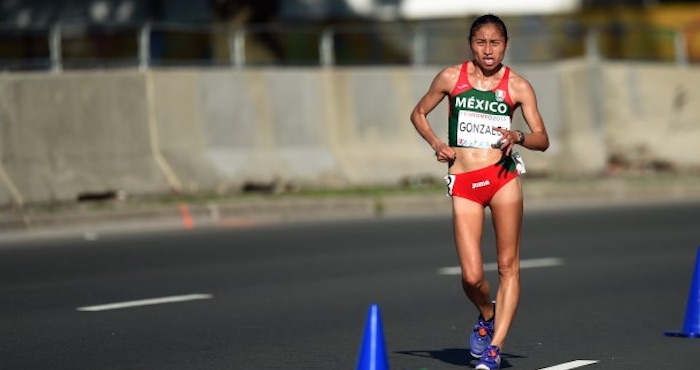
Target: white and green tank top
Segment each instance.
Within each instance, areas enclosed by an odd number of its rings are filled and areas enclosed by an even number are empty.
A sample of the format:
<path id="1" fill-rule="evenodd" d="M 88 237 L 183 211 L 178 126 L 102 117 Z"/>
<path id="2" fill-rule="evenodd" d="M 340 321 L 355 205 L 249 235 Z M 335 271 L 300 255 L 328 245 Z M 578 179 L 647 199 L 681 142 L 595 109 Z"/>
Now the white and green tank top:
<path id="1" fill-rule="evenodd" d="M 462 66 L 458 80 L 449 96 L 448 139 L 451 147 L 490 148 L 497 144 L 501 137 L 501 133 L 492 129 L 494 126 L 510 130 L 515 106 L 508 92 L 508 80 L 511 69 L 504 65 L 505 70 L 501 80 L 496 88 L 485 91 L 474 88 L 469 82 L 467 71 L 469 61 L 465 61 Z"/>

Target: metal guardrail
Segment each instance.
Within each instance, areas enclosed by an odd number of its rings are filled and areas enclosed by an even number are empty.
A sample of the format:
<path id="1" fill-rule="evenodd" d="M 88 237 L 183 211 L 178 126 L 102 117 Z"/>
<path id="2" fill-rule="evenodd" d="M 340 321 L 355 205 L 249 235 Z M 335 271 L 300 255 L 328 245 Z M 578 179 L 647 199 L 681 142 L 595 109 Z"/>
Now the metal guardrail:
<path id="1" fill-rule="evenodd" d="M 466 26 L 443 25 L 427 22 L 344 25 L 262 25 L 238 28 L 228 26 L 154 23 L 136 24 L 56 24 L 49 27 L 23 28 L 0 24 L 0 70 L 49 70 L 110 68 L 121 67 L 145 69 L 164 66 L 228 66 L 237 68 L 265 65 L 279 66 L 410 65 L 439 65 L 452 63 L 466 55 Z M 568 58 L 647 60 L 671 62 L 681 65 L 700 62 L 700 49 L 691 54 L 687 34 L 700 39 L 700 27 L 675 30 L 636 26 L 605 25 L 587 26 L 570 23 L 511 28 L 511 45 L 507 57 L 508 62 L 543 62 Z"/>

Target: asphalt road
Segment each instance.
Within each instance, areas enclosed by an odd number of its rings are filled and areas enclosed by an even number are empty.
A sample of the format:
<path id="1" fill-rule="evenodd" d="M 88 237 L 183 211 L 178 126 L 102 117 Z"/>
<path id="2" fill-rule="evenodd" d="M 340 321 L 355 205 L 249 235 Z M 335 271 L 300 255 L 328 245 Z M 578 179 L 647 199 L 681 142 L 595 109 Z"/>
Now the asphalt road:
<path id="1" fill-rule="evenodd" d="M 475 366 L 468 356 L 467 337 L 477 313 L 462 295 L 458 276 L 451 273 L 456 265 L 449 218 L 438 216 L 212 228 L 126 235 L 121 234 L 5 242 L 0 247 L 0 369 L 354 369 L 370 304 L 379 304 L 389 362 L 392 369 L 461 369 Z M 664 337 L 664 331 L 681 329 L 700 240 L 700 203 L 527 212 L 523 239 L 522 266 L 522 304 L 504 351 L 503 369 L 542 369 L 580 360 L 598 361 L 580 369 L 700 369 L 700 339 Z M 488 223 L 484 243 L 485 261 L 494 263 L 493 236 Z M 497 277 L 493 271 L 487 273 L 494 284 Z"/>

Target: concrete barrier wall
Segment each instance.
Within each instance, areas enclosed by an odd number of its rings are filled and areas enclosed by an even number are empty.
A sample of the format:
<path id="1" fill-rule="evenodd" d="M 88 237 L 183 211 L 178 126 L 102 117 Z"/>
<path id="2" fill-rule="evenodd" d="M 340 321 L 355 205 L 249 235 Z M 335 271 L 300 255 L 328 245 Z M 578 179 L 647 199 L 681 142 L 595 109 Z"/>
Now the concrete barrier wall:
<path id="1" fill-rule="evenodd" d="M 352 184 L 396 184 L 416 176 L 435 175 L 444 176 L 445 167 L 437 165 L 430 148 L 417 133 L 409 121 L 410 112 L 420 96 L 416 92 L 424 93 L 434 74 L 431 70 L 426 77 L 425 72 L 402 69 L 361 69 L 359 70 L 342 70 L 335 73 L 333 87 L 336 91 L 335 101 L 332 108 L 337 114 L 337 150 L 343 153 L 347 170 L 343 172 L 347 180 Z M 441 123 L 435 127 L 439 132 L 443 130 L 445 120 L 433 115 L 432 120 Z M 413 76 L 418 75 L 418 82 Z"/>
<path id="2" fill-rule="evenodd" d="M 672 68 L 647 64 L 643 65 L 611 64 L 602 71 L 606 89 L 606 98 L 601 105 L 605 112 L 605 132 L 606 146 L 613 157 L 627 166 L 652 168 L 661 167 L 696 168 L 700 167 L 700 158 L 698 151 L 700 140 L 700 68 Z"/>
<path id="3" fill-rule="evenodd" d="M 0 76 L 0 206 L 75 200 L 81 194 L 119 189 L 132 194 L 211 191 L 232 192 L 248 186 L 277 186 L 330 187 L 391 185 L 423 178 L 441 179 L 447 168 L 434 160 L 433 153 L 409 122 L 410 111 L 429 86 L 439 68 L 309 68 L 232 70 L 228 69 L 83 72 L 56 74 L 21 74 Z M 521 149 L 531 172 L 554 175 L 597 175 L 609 170 L 611 158 L 626 165 L 663 165 L 681 169 L 700 169 L 700 158 L 692 153 L 700 139 L 700 106 L 694 103 L 700 96 L 700 70 L 666 65 L 591 64 L 584 61 L 570 61 L 548 65 L 514 65 L 515 70 L 530 80 L 538 95 L 538 102 L 553 143 L 547 153 L 532 153 Z M 429 117 L 438 135 L 446 137 L 446 99 Z M 525 123 L 517 112 L 515 126 L 525 130 Z"/>
<path id="4" fill-rule="evenodd" d="M 147 124 L 150 128 L 149 133 L 159 152 L 155 153 L 166 180 L 171 188 L 180 192 L 192 192 L 211 189 L 219 185 L 220 177 L 212 163 L 205 155 L 208 143 L 204 134 L 199 79 L 199 73 L 195 71 L 174 71 L 169 73 L 148 73 L 144 75 L 147 98 L 149 102 L 150 111 Z"/>
<path id="5" fill-rule="evenodd" d="M 554 149 L 550 155 L 549 165 L 552 173 L 567 175 L 592 174 L 603 174 L 607 168 L 608 154 L 605 142 L 605 134 L 604 130 L 607 123 L 601 109 L 601 102 L 607 99 L 606 81 L 601 78 L 599 66 L 578 61 L 572 61 L 559 64 L 556 69 L 560 80 L 560 90 L 558 102 L 561 112 L 558 117 L 544 116 L 547 127 L 556 130 L 551 133 Z M 548 91 L 541 88 L 537 90 Z"/>
<path id="6" fill-rule="evenodd" d="M 151 153 L 148 128 L 146 124 L 147 104 L 143 77 L 137 73 L 68 73 L 59 75 L 41 74 L 4 75 L 0 79 L 0 160 L 5 177 L 0 177 L 3 187 L 0 197 L 0 205 L 75 200 L 80 194 L 125 189 L 135 193 L 157 193 L 167 189 Z M 5 191 L 14 188 L 17 192 Z"/>
<path id="7" fill-rule="evenodd" d="M 244 71 L 208 71 L 199 73 L 198 101 L 201 108 L 201 127 L 206 142 L 205 155 L 215 169 L 221 181 L 217 188 L 221 190 L 241 187 L 246 185 L 267 186 L 284 186 L 286 182 L 294 181 L 306 186 L 336 181 L 342 171 L 330 139 L 330 133 L 333 128 L 326 116 L 326 107 L 330 102 L 325 90 L 324 76 L 316 70 L 306 69 L 274 70 L 251 69 Z"/>

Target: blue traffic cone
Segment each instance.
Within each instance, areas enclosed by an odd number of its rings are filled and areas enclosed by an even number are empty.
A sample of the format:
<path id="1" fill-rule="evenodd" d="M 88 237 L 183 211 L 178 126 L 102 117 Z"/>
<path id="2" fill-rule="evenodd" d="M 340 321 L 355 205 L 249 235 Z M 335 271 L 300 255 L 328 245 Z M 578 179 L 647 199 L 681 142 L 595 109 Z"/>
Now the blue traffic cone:
<path id="1" fill-rule="evenodd" d="M 696 338 L 700 338 L 700 245 L 698 249 L 695 267 L 687 304 L 685 317 L 683 327 L 681 331 L 665 332 L 665 335 L 677 337 Z"/>
<path id="2" fill-rule="evenodd" d="M 386 351 L 382 326 L 381 317 L 378 305 L 372 304 L 369 309 L 364 331 L 363 339 L 357 365 L 356 370 L 388 370 L 389 366 Z"/>

